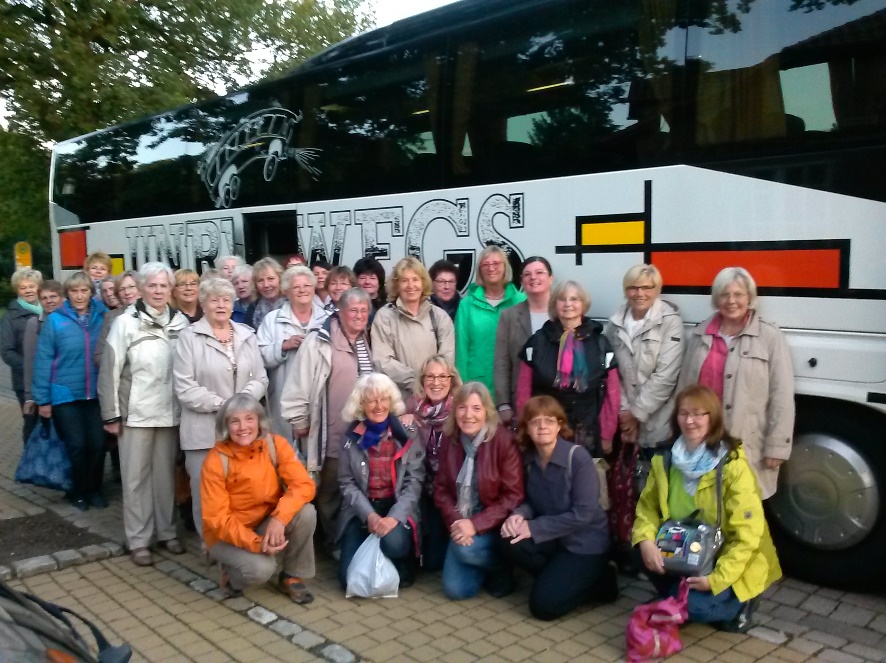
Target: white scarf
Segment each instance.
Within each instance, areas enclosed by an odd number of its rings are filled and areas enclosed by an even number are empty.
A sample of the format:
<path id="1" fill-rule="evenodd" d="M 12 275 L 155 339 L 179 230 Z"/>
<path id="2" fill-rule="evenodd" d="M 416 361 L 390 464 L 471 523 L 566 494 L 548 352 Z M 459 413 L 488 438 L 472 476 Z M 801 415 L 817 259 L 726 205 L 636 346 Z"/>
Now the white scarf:
<path id="1" fill-rule="evenodd" d="M 473 486 L 475 459 L 480 445 L 486 441 L 488 430 L 485 425 L 473 439 L 464 434 L 459 435 L 465 454 L 465 459 L 456 479 L 458 492 L 457 509 L 464 518 L 470 517 L 473 513 L 474 504 L 473 493 Z"/>

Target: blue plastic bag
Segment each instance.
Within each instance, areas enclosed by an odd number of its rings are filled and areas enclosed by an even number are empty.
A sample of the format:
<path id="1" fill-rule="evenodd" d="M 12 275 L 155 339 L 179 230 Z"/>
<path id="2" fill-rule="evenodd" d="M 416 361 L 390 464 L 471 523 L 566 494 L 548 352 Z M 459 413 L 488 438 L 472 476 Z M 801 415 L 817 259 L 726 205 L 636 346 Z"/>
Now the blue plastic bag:
<path id="1" fill-rule="evenodd" d="M 42 418 L 35 427 L 25 446 L 15 473 L 15 481 L 24 484 L 30 484 L 42 487 L 65 491 L 72 489 L 72 467 L 65 444 L 57 435 L 51 419 Z"/>

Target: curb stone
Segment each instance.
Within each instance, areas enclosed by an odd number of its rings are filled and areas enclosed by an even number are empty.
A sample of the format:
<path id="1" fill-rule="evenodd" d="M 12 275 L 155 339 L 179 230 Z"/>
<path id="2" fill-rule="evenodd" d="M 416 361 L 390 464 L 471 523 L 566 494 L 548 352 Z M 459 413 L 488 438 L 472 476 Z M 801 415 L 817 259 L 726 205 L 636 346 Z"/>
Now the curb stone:
<path id="1" fill-rule="evenodd" d="M 234 611 L 246 615 L 254 622 L 282 637 L 297 647 L 331 663 L 357 663 L 364 660 L 351 650 L 289 620 L 280 618 L 275 612 L 244 597 L 225 599 L 224 595 L 219 589 L 217 583 L 194 572 L 169 559 L 156 563 L 154 568 L 188 586 L 195 591 L 216 601 Z"/>
<path id="2" fill-rule="evenodd" d="M 124 551 L 119 545 L 109 542 L 100 545 L 96 544 L 77 549 L 67 549 L 44 555 L 19 560 L 7 566 L 0 566 L 0 580 L 20 579 L 86 564 L 96 561 L 123 555 Z"/>

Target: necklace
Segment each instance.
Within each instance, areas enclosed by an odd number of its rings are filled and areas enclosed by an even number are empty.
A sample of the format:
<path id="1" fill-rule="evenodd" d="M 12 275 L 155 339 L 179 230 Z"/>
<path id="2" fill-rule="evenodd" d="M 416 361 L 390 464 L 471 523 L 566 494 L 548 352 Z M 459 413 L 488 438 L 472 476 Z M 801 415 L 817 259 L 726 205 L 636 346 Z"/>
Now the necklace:
<path id="1" fill-rule="evenodd" d="M 229 324 L 224 330 L 218 329 L 213 327 L 213 333 L 216 338 L 220 343 L 224 344 L 228 344 L 232 342 L 234 333 L 233 326 L 230 322 Z M 222 338 L 221 332 L 226 330 L 227 334 L 224 335 L 228 338 Z"/>

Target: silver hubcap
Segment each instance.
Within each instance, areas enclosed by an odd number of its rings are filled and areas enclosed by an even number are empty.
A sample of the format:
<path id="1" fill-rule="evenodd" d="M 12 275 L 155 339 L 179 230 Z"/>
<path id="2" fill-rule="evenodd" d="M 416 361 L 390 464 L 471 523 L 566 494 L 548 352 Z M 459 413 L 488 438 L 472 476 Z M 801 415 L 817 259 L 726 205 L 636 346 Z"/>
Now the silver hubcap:
<path id="1" fill-rule="evenodd" d="M 828 550 L 845 549 L 862 541 L 872 530 L 877 520 L 879 509 L 879 492 L 874 474 L 868 462 L 846 443 L 823 433 L 810 433 L 796 437 L 790 460 L 781 470 L 778 492 L 769 500 L 772 513 L 783 529 L 802 542 L 819 549 Z"/>

